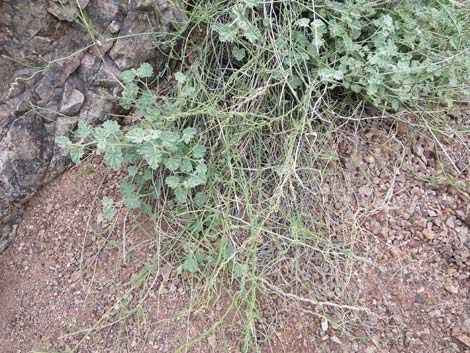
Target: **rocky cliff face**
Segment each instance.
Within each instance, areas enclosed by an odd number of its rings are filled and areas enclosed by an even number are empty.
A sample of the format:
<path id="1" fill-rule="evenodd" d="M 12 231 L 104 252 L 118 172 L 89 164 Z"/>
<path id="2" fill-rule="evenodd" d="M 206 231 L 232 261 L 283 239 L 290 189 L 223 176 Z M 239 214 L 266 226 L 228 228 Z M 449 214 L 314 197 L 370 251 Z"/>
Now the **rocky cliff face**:
<path id="1" fill-rule="evenodd" d="M 68 157 L 54 145 L 55 137 L 72 130 L 81 118 L 93 124 L 101 122 L 120 110 L 117 100 L 121 87 L 116 78 L 121 71 L 148 61 L 157 67 L 163 60 L 160 50 L 155 47 L 156 36 L 151 32 L 169 32 L 174 21 L 181 22 L 185 17 L 172 0 L 81 0 L 73 1 L 47 0 L 2 0 L 0 7 L 0 253 L 13 238 L 22 214 L 23 205 L 43 184 L 66 169 L 70 164 Z M 84 20 L 91 26 L 84 26 Z"/>

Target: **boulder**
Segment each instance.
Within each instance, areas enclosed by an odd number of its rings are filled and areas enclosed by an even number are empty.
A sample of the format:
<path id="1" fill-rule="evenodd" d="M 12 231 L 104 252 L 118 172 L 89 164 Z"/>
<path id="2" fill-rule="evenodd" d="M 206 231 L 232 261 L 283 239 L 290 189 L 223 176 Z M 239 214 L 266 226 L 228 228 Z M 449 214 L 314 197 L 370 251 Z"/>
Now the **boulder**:
<path id="1" fill-rule="evenodd" d="M 173 0 L 81 0 L 70 2 L 55 0 L 2 0 L 0 7 L 0 253 L 14 237 L 22 215 L 24 205 L 39 187 L 69 167 L 71 163 L 66 153 L 55 146 L 55 138 L 73 130 L 81 118 L 95 125 L 122 111 L 117 101 L 122 86 L 116 79 L 121 71 L 148 62 L 158 69 L 164 61 L 161 48 L 157 49 L 156 32 L 168 33 L 172 28 L 172 23 L 184 21 L 186 17 Z"/>

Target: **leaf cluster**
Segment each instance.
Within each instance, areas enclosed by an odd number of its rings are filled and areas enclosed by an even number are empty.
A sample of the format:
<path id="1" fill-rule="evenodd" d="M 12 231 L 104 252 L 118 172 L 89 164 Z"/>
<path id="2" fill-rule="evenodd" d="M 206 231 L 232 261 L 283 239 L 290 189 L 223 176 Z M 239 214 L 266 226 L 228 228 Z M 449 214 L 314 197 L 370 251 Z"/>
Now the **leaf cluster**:
<path id="1" fill-rule="evenodd" d="M 206 146 L 197 143 L 198 132 L 196 128 L 189 126 L 183 128 L 178 126 L 173 122 L 160 119 L 161 112 L 171 110 L 170 103 L 159 107 L 156 93 L 148 88 L 143 80 L 153 76 L 153 67 L 145 63 L 137 69 L 133 69 L 123 72 L 121 77 L 124 83 L 124 88 L 120 102 L 124 109 L 135 109 L 135 114 L 144 117 L 138 124 L 125 128 L 121 126 L 114 120 L 109 120 L 96 128 L 84 121 L 80 121 L 75 132 L 76 142 L 74 143 L 66 136 L 60 136 L 56 140 L 59 147 L 70 149 L 70 155 L 73 163 L 80 163 L 87 149 L 92 149 L 104 156 L 104 160 L 110 169 L 117 171 L 126 168 L 130 181 L 121 183 L 124 205 L 129 209 L 140 208 L 145 211 L 149 211 L 149 205 L 145 200 L 149 198 L 159 198 L 161 188 L 167 187 L 171 190 L 177 203 L 184 204 L 193 191 L 207 182 L 208 167 L 205 162 Z M 103 212 L 106 218 L 113 218 L 113 201 L 109 198 L 103 198 Z M 194 198 L 194 203 L 201 208 L 205 201 L 204 193 L 198 192 Z M 164 175 L 164 182 L 160 182 L 158 176 Z"/>
<path id="2" fill-rule="evenodd" d="M 270 60 L 269 80 L 284 81 L 299 94 L 314 92 L 318 97 L 325 89 L 339 91 L 344 95 L 355 95 L 380 108 L 398 110 L 404 105 L 413 106 L 427 102 L 451 105 L 467 94 L 470 80 L 470 11 L 463 6 L 458 6 L 448 1 L 430 0 L 381 2 L 365 0 L 348 0 L 342 1 L 324 0 L 292 2 L 281 2 L 269 10 L 263 1 L 251 0 L 233 3 L 211 28 L 217 34 L 221 44 L 230 46 L 234 60 L 248 62 L 251 55 L 258 55 L 261 49 L 277 60 Z"/>

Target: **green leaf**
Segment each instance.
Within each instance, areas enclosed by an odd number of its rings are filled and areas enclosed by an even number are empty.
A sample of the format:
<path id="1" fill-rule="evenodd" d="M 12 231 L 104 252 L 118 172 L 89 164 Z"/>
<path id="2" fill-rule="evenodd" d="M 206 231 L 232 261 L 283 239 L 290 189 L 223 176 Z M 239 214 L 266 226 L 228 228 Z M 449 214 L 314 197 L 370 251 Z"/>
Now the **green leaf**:
<path id="1" fill-rule="evenodd" d="M 85 121 L 81 121 L 83 120 L 79 121 L 77 130 L 76 131 L 76 135 L 81 139 L 85 139 L 93 132 L 93 128 L 90 124 Z"/>
<path id="2" fill-rule="evenodd" d="M 299 76 L 295 75 L 288 77 L 288 81 L 292 88 L 295 89 L 296 89 L 302 86 L 303 85 L 303 81 L 302 80 Z"/>
<path id="3" fill-rule="evenodd" d="M 183 142 L 187 144 L 193 139 L 197 132 L 197 129 L 192 127 L 188 127 L 183 130 L 183 133 L 182 138 Z"/>
<path id="4" fill-rule="evenodd" d="M 147 63 L 143 63 L 138 69 L 137 72 L 138 76 L 142 78 L 148 78 L 152 77 L 153 73 L 153 69 L 151 65 Z"/>
<path id="5" fill-rule="evenodd" d="M 149 169 L 145 171 L 143 175 L 143 179 L 146 181 L 148 181 L 152 179 L 153 177 L 153 171 L 150 169 Z"/>
<path id="6" fill-rule="evenodd" d="M 122 80 L 126 83 L 132 82 L 136 76 L 137 74 L 136 70 L 135 69 L 131 69 L 129 70 L 123 71 L 120 76 L 121 76 Z"/>
<path id="7" fill-rule="evenodd" d="M 138 195 L 132 194 L 130 195 L 128 195 L 124 200 L 124 205 L 129 209 L 135 209 L 140 207 L 141 203 L 140 199 L 139 199 Z"/>
<path id="8" fill-rule="evenodd" d="M 194 201 L 197 207 L 201 208 L 202 207 L 205 205 L 208 199 L 208 197 L 206 193 L 204 192 L 197 192 L 194 198 Z"/>
<path id="9" fill-rule="evenodd" d="M 162 131 L 160 130 L 154 129 L 150 129 L 152 130 L 148 130 L 147 132 L 152 140 L 156 140 L 160 138 Z"/>
<path id="10" fill-rule="evenodd" d="M 205 163 L 201 163 L 196 166 L 196 173 L 201 176 L 206 175 L 207 171 L 207 165 Z"/>
<path id="11" fill-rule="evenodd" d="M 351 86 L 351 90 L 355 93 L 357 94 L 361 92 L 362 88 L 360 85 L 356 84 L 352 84 Z"/>
<path id="12" fill-rule="evenodd" d="M 110 220 L 114 217 L 113 203 L 113 199 L 109 198 L 108 196 L 104 196 L 102 200 L 102 211 L 105 218 L 105 219 Z"/>
<path id="13" fill-rule="evenodd" d="M 203 185 L 206 183 L 206 177 L 201 175 L 191 175 L 191 176 L 187 178 L 184 182 L 184 186 L 187 188 L 194 188 L 198 186 Z"/>
<path id="14" fill-rule="evenodd" d="M 177 72 L 176 74 L 175 72 L 175 78 L 176 80 L 179 84 L 183 84 L 186 80 L 186 76 L 185 74 L 181 72 Z"/>
<path id="15" fill-rule="evenodd" d="M 224 259 L 227 260 L 232 260 L 235 254 L 235 250 L 232 246 L 228 245 L 223 250 L 222 254 Z"/>
<path id="16" fill-rule="evenodd" d="M 304 28 L 306 28 L 310 26 L 310 19 L 308 18 L 300 18 L 294 23 L 298 26 Z"/>
<path id="17" fill-rule="evenodd" d="M 232 269 L 233 277 L 236 279 L 241 277 L 247 272 L 248 266 L 245 264 L 241 264 L 234 262 L 233 265 Z"/>
<path id="18" fill-rule="evenodd" d="M 182 265 L 182 270 L 187 272 L 194 273 L 198 271 L 198 263 L 195 257 L 189 257 L 188 256 Z"/>
<path id="19" fill-rule="evenodd" d="M 180 136 L 178 132 L 170 131 L 162 131 L 160 135 L 160 140 L 162 141 L 162 145 L 167 148 L 173 151 L 177 150 L 177 144 L 180 140 Z"/>
<path id="20" fill-rule="evenodd" d="M 146 132 L 141 128 L 137 128 L 139 127 L 135 128 L 134 128 L 131 130 L 125 135 L 127 139 L 131 142 L 138 144 L 140 144 L 145 141 L 146 136 Z"/>
<path id="21" fill-rule="evenodd" d="M 395 99 L 391 99 L 391 103 L 393 110 L 398 111 L 400 107 L 401 104 L 399 100 Z"/>
<path id="22" fill-rule="evenodd" d="M 132 106 L 132 100 L 128 98 L 121 98 L 119 101 L 119 103 L 123 109 L 128 110 L 130 110 Z"/>
<path id="23" fill-rule="evenodd" d="M 128 83 L 126 83 L 122 95 L 122 97 L 119 102 L 122 107 L 127 110 L 131 108 L 139 92 L 139 86 L 136 84 L 132 82 Z"/>
<path id="24" fill-rule="evenodd" d="M 137 96 L 139 92 L 139 87 L 137 84 L 133 83 L 128 83 L 125 87 L 123 93 L 123 97 L 131 99 L 135 99 Z"/>
<path id="25" fill-rule="evenodd" d="M 166 185 L 173 189 L 175 189 L 178 185 L 180 181 L 180 178 L 177 176 L 170 176 L 165 179 L 165 181 Z"/>
<path id="26" fill-rule="evenodd" d="M 145 160 L 152 169 L 157 169 L 162 161 L 162 154 L 159 147 L 158 146 L 151 143 L 146 143 L 143 145 L 138 147 L 137 151 Z"/>
<path id="27" fill-rule="evenodd" d="M 184 185 L 188 188 L 193 188 L 200 185 L 204 185 L 207 181 L 207 165 L 203 163 L 201 163 L 196 166 L 195 173 L 187 178 L 184 183 Z"/>
<path id="28" fill-rule="evenodd" d="M 116 121 L 112 120 L 108 120 L 102 124 L 102 127 L 108 136 L 118 133 L 120 131 L 120 127 L 118 123 Z"/>
<path id="29" fill-rule="evenodd" d="M 268 17 L 264 17 L 262 21 L 264 27 L 271 27 L 271 25 L 272 25 L 274 21 L 273 22 L 273 18 Z"/>
<path id="30" fill-rule="evenodd" d="M 109 146 L 106 150 L 104 159 L 107 165 L 114 170 L 119 170 L 124 160 L 122 151 L 121 147 L 115 146 Z"/>
<path id="31" fill-rule="evenodd" d="M 96 128 L 94 133 L 94 137 L 96 141 L 102 144 L 105 144 L 106 141 L 109 136 L 108 131 L 101 127 L 102 128 Z M 98 144 L 99 149 L 101 149 L 99 145 Z"/>
<path id="32" fill-rule="evenodd" d="M 147 121 L 153 122 L 161 116 L 161 111 L 158 107 L 154 106 L 150 109 L 147 109 L 144 115 L 144 119 Z"/>
<path id="33" fill-rule="evenodd" d="M 326 26 L 324 22 L 320 19 L 319 20 L 318 18 L 313 21 L 312 20 L 311 26 L 314 31 L 314 35 L 317 36 L 322 36 L 325 32 L 326 34 Z"/>
<path id="34" fill-rule="evenodd" d="M 197 145 L 193 147 L 192 151 L 193 157 L 197 159 L 202 158 L 205 156 L 207 150 L 205 146 L 201 145 Z"/>
<path id="35" fill-rule="evenodd" d="M 242 48 L 234 47 L 232 50 L 232 54 L 236 60 L 241 61 L 245 58 L 246 53 L 244 48 Z"/>
<path id="36" fill-rule="evenodd" d="M 175 197 L 178 204 L 183 204 L 185 203 L 187 198 L 188 190 L 184 188 L 176 188 L 175 190 L 174 188 Z"/>
<path id="37" fill-rule="evenodd" d="M 129 166 L 128 169 L 128 174 L 131 176 L 136 176 L 138 172 L 138 168 L 135 166 Z"/>
<path id="38" fill-rule="evenodd" d="M 195 257 L 198 263 L 201 263 L 206 257 L 202 251 L 198 251 L 195 255 Z"/>
<path id="39" fill-rule="evenodd" d="M 213 30 L 219 34 L 219 40 L 222 42 L 233 42 L 236 38 L 238 32 L 238 28 L 232 25 L 227 25 L 218 23 L 212 25 L 211 28 Z"/>
<path id="40" fill-rule="evenodd" d="M 179 158 L 166 158 L 164 161 L 164 163 L 165 167 L 169 169 L 170 171 L 175 172 L 180 167 L 181 163 L 181 159 Z"/>
<path id="41" fill-rule="evenodd" d="M 257 42 L 260 37 L 260 33 L 258 29 L 256 27 L 250 26 L 247 30 L 243 32 L 244 37 L 251 43 L 254 44 Z"/>
<path id="42" fill-rule="evenodd" d="M 152 216 L 152 212 L 153 210 L 152 206 L 147 203 L 141 202 L 140 206 L 140 210 L 145 213 L 149 216 Z"/>
<path id="43" fill-rule="evenodd" d="M 260 5 L 260 1 L 258 0 L 243 0 L 243 1 L 247 7 L 252 8 L 256 7 L 256 6 Z"/>
<path id="44" fill-rule="evenodd" d="M 195 93 L 195 88 L 190 86 L 186 86 L 183 90 L 182 92 L 182 96 L 185 97 L 192 97 Z"/>
<path id="45" fill-rule="evenodd" d="M 75 148 L 70 151 L 70 155 L 72 160 L 75 164 L 79 164 L 81 161 L 82 156 L 83 158 L 84 152 L 84 148 L 82 147 L 78 147 L 80 148 Z"/>
<path id="46" fill-rule="evenodd" d="M 322 81 L 337 80 L 342 80 L 344 76 L 344 72 L 341 70 L 336 70 L 332 68 L 325 68 L 318 71 L 319 76 Z"/>
<path id="47" fill-rule="evenodd" d="M 207 166 L 203 163 L 196 165 L 196 167 L 195 174 L 194 174 L 190 176 L 185 180 L 184 185 L 188 188 L 193 188 L 200 185 L 204 185 L 207 181 Z"/>
<path id="48" fill-rule="evenodd" d="M 181 161 L 180 170 L 183 172 L 187 173 L 191 173 L 193 171 L 193 167 L 191 161 L 187 159 L 182 159 Z"/>
<path id="49" fill-rule="evenodd" d="M 138 102 L 138 104 L 146 107 L 150 107 L 150 108 L 154 106 L 154 103 L 157 97 L 156 93 L 152 90 L 148 89 L 144 91 L 143 91 L 137 102 Z"/>
<path id="50" fill-rule="evenodd" d="M 60 148 L 64 148 L 68 147 L 72 145 L 72 143 L 68 137 L 66 136 L 58 136 L 55 141 L 56 141 L 57 146 Z"/>
<path id="51" fill-rule="evenodd" d="M 134 193 L 135 187 L 132 183 L 128 182 L 122 182 L 120 186 L 121 193 L 125 196 L 128 197 L 132 196 Z"/>

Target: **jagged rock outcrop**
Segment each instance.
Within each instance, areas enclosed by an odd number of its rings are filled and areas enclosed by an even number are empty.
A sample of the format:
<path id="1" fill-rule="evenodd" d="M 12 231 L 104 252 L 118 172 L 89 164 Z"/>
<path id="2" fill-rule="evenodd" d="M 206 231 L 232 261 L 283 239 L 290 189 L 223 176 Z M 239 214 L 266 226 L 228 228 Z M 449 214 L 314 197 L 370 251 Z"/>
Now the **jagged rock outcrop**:
<path id="1" fill-rule="evenodd" d="M 24 204 L 44 183 L 63 171 L 70 165 L 69 158 L 54 145 L 55 137 L 66 133 L 75 127 L 80 118 L 94 124 L 101 122 L 120 110 L 117 100 L 121 87 L 116 79 L 120 71 L 148 62 L 158 67 L 163 61 L 161 51 L 156 48 L 156 36 L 151 34 L 141 35 L 138 33 L 169 32 L 174 21 L 182 22 L 185 18 L 173 0 L 80 0 L 71 2 L 55 0 L 2 0 L 0 7 L 0 253 L 14 237 Z"/>

